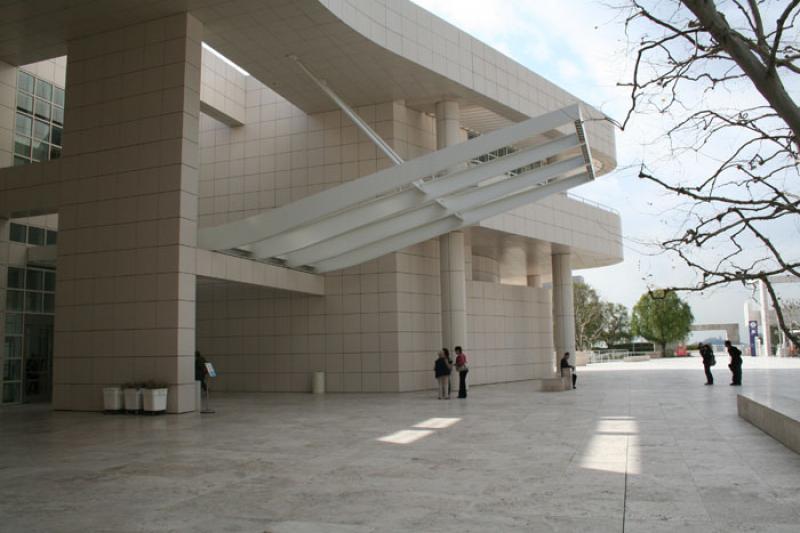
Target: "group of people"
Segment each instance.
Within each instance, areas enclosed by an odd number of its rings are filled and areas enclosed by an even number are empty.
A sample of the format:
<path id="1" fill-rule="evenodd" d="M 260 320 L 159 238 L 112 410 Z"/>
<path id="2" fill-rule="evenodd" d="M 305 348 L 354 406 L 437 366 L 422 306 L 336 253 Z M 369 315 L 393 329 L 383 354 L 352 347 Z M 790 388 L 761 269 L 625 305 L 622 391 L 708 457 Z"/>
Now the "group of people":
<path id="1" fill-rule="evenodd" d="M 450 379 L 454 366 L 459 375 L 459 385 L 458 398 L 467 398 L 467 393 L 466 378 L 469 371 L 466 354 L 463 351 L 461 346 L 456 346 L 454 349 L 456 356 L 455 362 L 451 359 L 449 349 L 443 348 L 438 352 L 434 367 L 435 376 L 438 383 L 438 399 L 450 399 L 452 386 Z M 559 363 L 562 370 L 567 368 L 572 369 L 572 387 L 575 388 L 577 377 L 575 373 L 575 366 L 571 365 L 569 361 L 569 352 L 566 352 Z"/>
<path id="2" fill-rule="evenodd" d="M 438 383 L 439 399 L 450 399 L 452 386 L 450 380 L 451 374 L 454 366 L 459 375 L 459 385 L 458 398 L 467 398 L 466 378 L 469 371 L 466 354 L 462 350 L 461 346 L 456 346 L 454 349 L 456 356 L 455 362 L 451 359 L 449 349 L 443 348 L 438 352 L 438 356 L 435 362 L 434 371 Z"/>
<path id="3" fill-rule="evenodd" d="M 725 341 L 725 346 L 730 358 L 729 368 L 732 373 L 732 381 L 729 385 L 736 386 L 740 386 L 742 379 L 742 352 L 729 341 Z M 713 350 L 710 344 L 699 343 L 699 349 L 703 364 L 706 377 L 706 381 L 705 385 L 714 385 L 714 380 L 711 371 L 711 367 L 716 365 L 716 361 Z"/>

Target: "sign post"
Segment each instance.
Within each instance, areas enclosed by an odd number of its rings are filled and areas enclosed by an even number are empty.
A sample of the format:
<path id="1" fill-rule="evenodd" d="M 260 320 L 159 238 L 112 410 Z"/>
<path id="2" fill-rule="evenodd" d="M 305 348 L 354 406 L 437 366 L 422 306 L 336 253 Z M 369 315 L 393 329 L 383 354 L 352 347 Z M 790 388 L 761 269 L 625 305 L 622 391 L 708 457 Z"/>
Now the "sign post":
<path id="1" fill-rule="evenodd" d="M 751 356 L 756 357 L 756 341 L 758 337 L 758 322 L 754 320 L 750 320 L 748 324 L 749 340 L 750 342 Z"/>
<path id="2" fill-rule="evenodd" d="M 210 398 L 209 394 L 210 386 L 210 380 L 208 380 L 205 389 L 205 393 L 206 398 L 205 405 L 205 409 L 201 409 L 201 413 L 208 414 L 212 414 L 216 412 L 210 409 Z M 212 363 L 206 362 L 204 364 L 209 378 L 213 378 L 216 377 L 216 373 Z"/>

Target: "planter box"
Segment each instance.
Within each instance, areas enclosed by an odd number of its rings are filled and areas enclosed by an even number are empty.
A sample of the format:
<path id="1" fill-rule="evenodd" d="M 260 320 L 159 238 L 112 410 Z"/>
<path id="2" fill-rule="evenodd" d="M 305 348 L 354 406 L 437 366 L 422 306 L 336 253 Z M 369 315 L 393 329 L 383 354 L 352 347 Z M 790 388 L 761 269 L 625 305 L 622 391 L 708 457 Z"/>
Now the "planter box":
<path id="1" fill-rule="evenodd" d="M 166 411 L 167 401 L 168 389 L 164 388 L 162 389 L 144 389 L 142 394 L 144 411 L 147 412 L 161 412 Z"/>
<path id="2" fill-rule="evenodd" d="M 104 411 L 112 411 L 114 412 L 123 410 L 123 395 L 121 387 L 108 387 L 103 389 Z"/>
<path id="3" fill-rule="evenodd" d="M 142 407 L 142 389 L 124 389 L 124 406 L 126 411 L 141 411 Z"/>

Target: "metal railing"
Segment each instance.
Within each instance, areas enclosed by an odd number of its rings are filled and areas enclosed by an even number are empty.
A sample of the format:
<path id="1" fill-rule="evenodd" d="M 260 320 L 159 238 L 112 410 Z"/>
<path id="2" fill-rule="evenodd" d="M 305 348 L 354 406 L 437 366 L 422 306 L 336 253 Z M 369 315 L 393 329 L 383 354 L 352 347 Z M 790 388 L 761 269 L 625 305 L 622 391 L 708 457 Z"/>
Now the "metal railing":
<path id="1" fill-rule="evenodd" d="M 564 195 L 573 200 L 578 201 L 582 203 L 614 213 L 618 215 L 621 213 L 618 210 L 614 208 L 593 200 L 591 200 L 573 193 L 564 193 Z"/>
<path id="2" fill-rule="evenodd" d="M 617 350 L 610 350 L 612 351 L 596 352 L 591 352 L 589 362 L 593 364 L 596 363 L 602 363 L 620 361 L 627 357 L 632 356 L 649 355 L 652 351 L 639 351 Z"/>

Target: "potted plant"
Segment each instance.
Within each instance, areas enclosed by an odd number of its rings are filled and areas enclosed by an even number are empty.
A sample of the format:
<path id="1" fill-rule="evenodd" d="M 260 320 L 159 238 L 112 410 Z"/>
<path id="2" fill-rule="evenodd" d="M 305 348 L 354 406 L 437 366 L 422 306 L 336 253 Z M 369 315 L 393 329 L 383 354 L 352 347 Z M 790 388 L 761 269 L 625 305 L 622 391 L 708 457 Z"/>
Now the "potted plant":
<path id="1" fill-rule="evenodd" d="M 124 400 L 124 406 L 126 411 L 131 412 L 138 412 L 142 410 L 142 395 L 141 384 L 136 382 L 131 382 L 129 383 L 123 384 Z"/>
<path id="2" fill-rule="evenodd" d="M 167 404 L 168 388 L 167 384 L 154 381 L 149 381 L 144 384 L 142 396 L 143 400 L 143 407 L 145 412 L 165 412 Z"/>
<path id="3" fill-rule="evenodd" d="M 104 410 L 107 412 L 120 412 L 123 408 L 123 397 L 122 388 L 118 386 L 113 387 L 107 387 L 103 388 Z"/>

